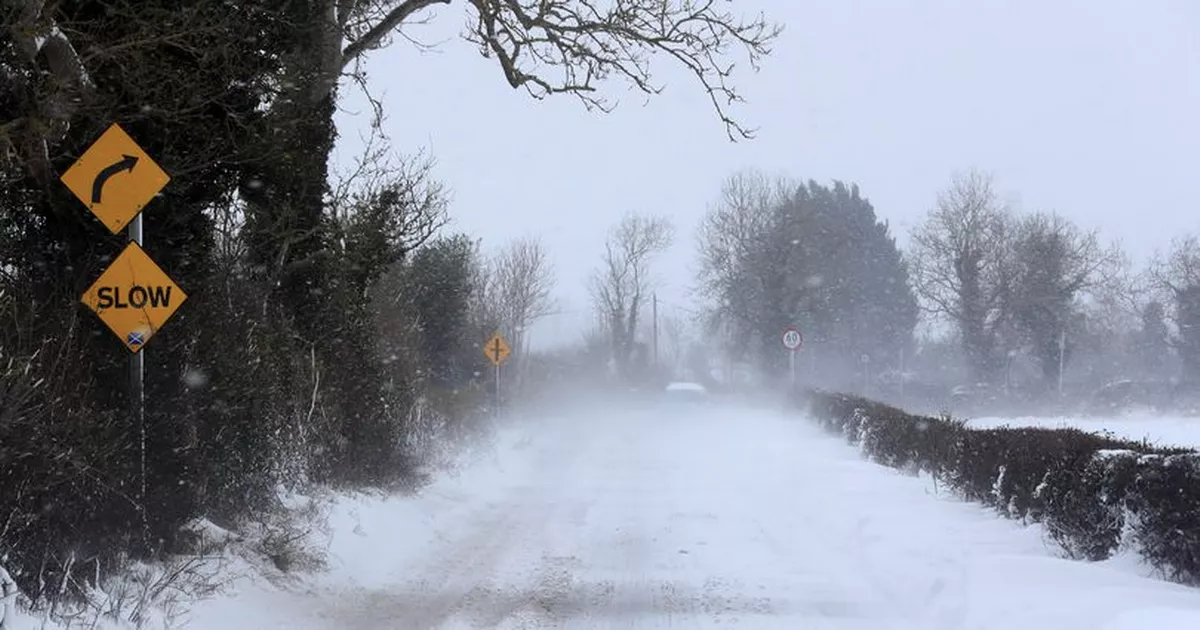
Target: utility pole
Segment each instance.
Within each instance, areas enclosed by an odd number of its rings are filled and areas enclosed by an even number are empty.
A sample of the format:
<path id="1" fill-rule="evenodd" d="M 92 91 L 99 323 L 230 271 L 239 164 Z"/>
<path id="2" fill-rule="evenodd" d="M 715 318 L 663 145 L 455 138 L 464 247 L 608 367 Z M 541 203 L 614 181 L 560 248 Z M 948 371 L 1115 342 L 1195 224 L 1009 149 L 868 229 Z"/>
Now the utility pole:
<path id="1" fill-rule="evenodd" d="M 1063 326 L 1060 331 L 1059 348 L 1060 353 L 1059 360 L 1058 388 L 1060 396 L 1062 396 L 1064 392 L 1064 379 L 1065 357 L 1065 326 Z"/>
<path id="2" fill-rule="evenodd" d="M 652 316 L 653 324 L 652 328 L 653 350 L 653 367 L 657 372 L 659 361 L 658 304 L 657 294 L 655 291 L 652 295 Z"/>
<path id="3" fill-rule="evenodd" d="M 726 351 L 723 358 L 726 383 L 727 387 L 732 387 L 734 378 L 734 334 L 732 326 L 727 319 L 723 324 L 723 334 L 725 341 Z"/>
<path id="4" fill-rule="evenodd" d="M 867 395 L 871 388 L 870 365 L 871 360 L 869 354 L 863 353 L 860 358 L 863 371 L 863 395 Z"/>
<path id="5" fill-rule="evenodd" d="M 530 353 L 531 340 L 530 342 L 531 332 L 530 328 L 526 328 L 522 336 L 522 344 L 519 368 L 520 372 L 518 381 L 519 387 L 524 387 L 528 381 L 531 368 Z"/>

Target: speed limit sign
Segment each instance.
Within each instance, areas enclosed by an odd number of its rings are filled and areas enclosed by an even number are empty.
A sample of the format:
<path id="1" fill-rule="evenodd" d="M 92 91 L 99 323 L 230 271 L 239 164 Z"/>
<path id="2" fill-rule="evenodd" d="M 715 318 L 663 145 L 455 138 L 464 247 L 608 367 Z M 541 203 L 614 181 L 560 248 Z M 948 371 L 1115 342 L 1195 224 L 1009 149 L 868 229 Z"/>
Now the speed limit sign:
<path id="1" fill-rule="evenodd" d="M 783 345 L 789 350 L 795 351 L 803 344 L 803 337 L 799 330 L 792 328 L 788 328 L 784 333 L 782 339 Z"/>

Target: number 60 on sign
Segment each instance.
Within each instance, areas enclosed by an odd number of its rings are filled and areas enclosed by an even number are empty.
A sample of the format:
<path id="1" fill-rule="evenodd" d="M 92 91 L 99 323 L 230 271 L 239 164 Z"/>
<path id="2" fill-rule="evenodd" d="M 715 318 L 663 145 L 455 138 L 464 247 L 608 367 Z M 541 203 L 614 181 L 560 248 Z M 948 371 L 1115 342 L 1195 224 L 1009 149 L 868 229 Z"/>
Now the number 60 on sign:
<path id="1" fill-rule="evenodd" d="M 794 351 L 801 347 L 803 341 L 803 337 L 799 330 L 793 328 L 789 328 L 783 333 L 782 341 L 785 348 Z"/>

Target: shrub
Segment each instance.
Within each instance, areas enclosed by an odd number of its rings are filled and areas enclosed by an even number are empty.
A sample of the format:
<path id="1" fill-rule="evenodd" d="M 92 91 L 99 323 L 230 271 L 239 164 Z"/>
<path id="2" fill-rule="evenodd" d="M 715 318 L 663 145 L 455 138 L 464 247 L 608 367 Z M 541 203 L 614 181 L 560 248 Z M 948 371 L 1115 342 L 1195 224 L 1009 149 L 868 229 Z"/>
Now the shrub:
<path id="1" fill-rule="evenodd" d="M 845 436 L 875 462 L 902 469 L 927 472 L 965 498 L 992 506 L 1006 516 L 1042 523 L 1047 533 L 1071 558 L 1095 561 L 1107 558 L 1124 543 L 1132 544 L 1150 564 L 1175 581 L 1200 584 L 1200 454 L 1186 449 L 1162 448 L 1073 429 L 1013 428 L 974 430 L 953 419 L 920 416 L 856 396 L 814 390 L 803 397 L 814 420 L 829 431 Z"/>
<path id="2" fill-rule="evenodd" d="M 1130 485 L 1127 503 L 1135 519 L 1133 526 L 1135 539 L 1142 554 L 1169 577 L 1178 581 L 1200 583 L 1200 453 L 1150 453 L 1138 459 L 1137 473 Z"/>

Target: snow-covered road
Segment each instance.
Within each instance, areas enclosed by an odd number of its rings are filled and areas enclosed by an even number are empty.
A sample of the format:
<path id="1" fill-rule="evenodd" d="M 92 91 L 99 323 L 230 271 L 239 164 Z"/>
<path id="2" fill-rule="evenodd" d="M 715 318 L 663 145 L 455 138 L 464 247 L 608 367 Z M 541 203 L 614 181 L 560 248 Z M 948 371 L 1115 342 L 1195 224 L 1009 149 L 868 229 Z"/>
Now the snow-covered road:
<path id="1" fill-rule="evenodd" d="M 864 462 L 853 450 L 795 415 L 752 409 L 701 410 L 675 407 L 612 415 L 577 415 L 521 428 L 527 439 L 508 437 L 495 463 L 486 459 L 461 476 L 440 481 L 418 498 L 363 502 L 341 516 L 331 550 L 341 563 L 305 594 L 247 587 L 240 596 L 201 604 L 193 616 L 197 628 L 395 629 L 524 628 L 1001 629 L 1046 630 L 1200 627 L 1200 592 L 1139 577 L 1128 559 L 1090 565 L 1053 558 L 1038 529 L 1001 519 L 981 508 L 935 494 L 928 482 Z"/>

